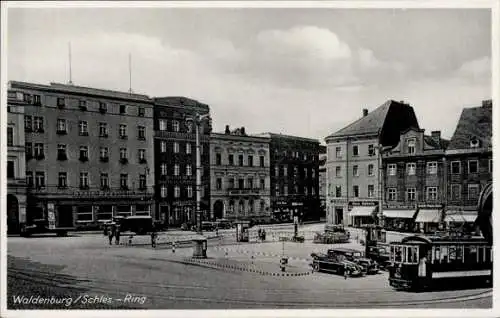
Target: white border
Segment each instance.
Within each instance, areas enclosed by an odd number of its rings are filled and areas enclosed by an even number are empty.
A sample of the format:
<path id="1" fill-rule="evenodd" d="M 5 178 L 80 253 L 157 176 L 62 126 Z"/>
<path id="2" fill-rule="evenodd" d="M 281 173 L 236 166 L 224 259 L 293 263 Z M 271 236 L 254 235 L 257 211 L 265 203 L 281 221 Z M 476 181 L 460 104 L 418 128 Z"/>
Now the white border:
<path id="1" fill-rule="evenodd" d="M 6 108 L 7 68 L 6 56 L 7 28 L 7 8 L 45 8 L 58 7 L 103 8 L 109 7 L 118 8 L 147 8 L 254 8 L 363 8 L 367 9 L 386 8 L 417 8 L 421 9 L 432 8 L 492 8 L 492 67 L 493 71 L 492 90 L 492 97 L 494 101 L 493 114 L 493 143 L 496 147 L 500 141 L 496 118 L 500 118 L 500 111 L 497 104 L 500 99 L 500 80 L 498 71 L 500 67 L 498 58 L 499 48 L 499 2 L 495 0 L 432 0 L 410 1 L 353 1 L 265 1 L 209 1 L 203 2 L 191 1 L 187 2 L 179 1 L 163 2 L 159 1 L 129 2 L 108 1 L 94 2 L 89 1 L 73 2 L 62 2 L 58 1 L 36 2 L 32 1 L 20 2 L 1 2 L 1 10 L 1 96 L 0 123 L 1 129 L 5 129 Z M 463 309 L 451 310 L 403 310 L 399 309 L 381 310 L 275 310 L 235 310 L 199 311 L 189 310 L 185 311 L 175 310 L 147 311 L 143 310 L 129 311 L 12 311 L 6 312 L 6 297 L 0 297 L 0 315 L 11 317 L 32 317 L 41 312 L 43 316 L 54 317 L 65 317 L 69 316 L 80 317 L 151 317 L 160 314 L 170 317 L 195 317 L 201 314 L 205 317 L 248 317 L 252 316 L 265 317 L 300 317 L 309 316 L 320 317 L 345 316 L 368 317 L 415 317 L 419 316 L 436 317 L 491 317 L 500 315 L 495 305 L 497 298 L 497 292 L 499 283 L 497 278 L 494 282 L 493 310 L 467 310 Z M 0 218 L 0 275 L 0 295 L 6 295 L 6 219 L 2 211 Z M 6 152 L 5 134 L 0 133 L 0 202 L 3 212 L 6 205 L 6 185 L 5 170 Z M 495 191 L 497 187 L 494 181 L 494 206 L 500 205 L 499 194 Z M 500 228 L 500 218 L 493 218 L 493 224 L 494 228 Z M 498 262 L 500 258 L 495 252 L 495 271 L 498 272 Z M 494 162 L 500 162 L 498 152 L 493 152 Z M 500 175 L 500 169 L 496 169 L 494 175 L 495 181 Z"/>

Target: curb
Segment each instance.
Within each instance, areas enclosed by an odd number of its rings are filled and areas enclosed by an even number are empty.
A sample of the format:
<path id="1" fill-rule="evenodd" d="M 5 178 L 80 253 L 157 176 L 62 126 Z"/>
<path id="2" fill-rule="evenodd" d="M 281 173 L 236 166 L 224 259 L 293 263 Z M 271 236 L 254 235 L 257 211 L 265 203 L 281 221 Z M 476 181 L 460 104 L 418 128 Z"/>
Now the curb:
<path id="1" fill-rule="evenodd" d="M 223 248 L 215 247 L 215 250 L 220 250 L 226 252 L 233 252 L 241 254 L 249 254 L 262 256 L 277 257 L 282 257 L 282 255 L 281 254 L 277 254 L 262 252 L 247 250 L 242 250 L 227 248 Z M 289 260 L 292 260 L 306 262 L 311 262 L 312 260 L 313 259 L 309 259 L 297 257 L 288 257 Z"/>
<path id="2" fill-rule="evenodd" d="M 295 273 L 277 272 L 271 272 L 245 267 L 247 266 L 228 264 L 221 264 L 215 261 L 207 261 L 202 259 L 190 258 L 185 258 L 184 261 L 186 263 L 197 264 L 201 264 L 210 266 L 214 266 L 217 268 L 233 270 L 248 272 L 256 273 L 264 276 L 287 277 L 293 277 L 306 276 L 311 275 L 311 271 Z"/>

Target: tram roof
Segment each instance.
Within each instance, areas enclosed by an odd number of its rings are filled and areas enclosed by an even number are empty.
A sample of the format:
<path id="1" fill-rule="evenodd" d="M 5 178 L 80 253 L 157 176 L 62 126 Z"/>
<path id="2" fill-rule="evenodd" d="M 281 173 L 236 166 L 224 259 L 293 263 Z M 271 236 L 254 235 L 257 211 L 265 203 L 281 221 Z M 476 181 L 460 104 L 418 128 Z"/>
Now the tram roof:
<path id="1" fill-rule="evenodd" d="M 483 244 L 488 245 L 487 241 L 481 237 L 462 237 L 444 236 L 446 235 L 440 236 L 434 235 L 430 236 L 414 235 L 416 236 L 411 236 L 403 238 L 401 242 L 393 242 L 390 244 L 451 244 L 455 243 L 460 244 Z"/>

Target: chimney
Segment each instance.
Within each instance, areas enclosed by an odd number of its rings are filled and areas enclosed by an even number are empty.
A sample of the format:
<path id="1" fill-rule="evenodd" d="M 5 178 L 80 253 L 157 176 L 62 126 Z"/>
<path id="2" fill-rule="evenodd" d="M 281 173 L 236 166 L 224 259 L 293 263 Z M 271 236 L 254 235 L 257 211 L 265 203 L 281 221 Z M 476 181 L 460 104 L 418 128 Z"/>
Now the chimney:
<path id="1" fill-rule="evenodd" d="M 441 131 L 432 131 L 431 134 L 432 139 L 437 143 L 440 144 L 441 136 Z"/>
<path id="2" fill-rule="evenodd" d="M 240 131 L 241 133 L 241 135 L 246 135 L 245 131 L 245 127 L 241 127 Z"/>
<path id="3" fill-rule="evenodd" d="M 492 107 L 492 100 L 483 100 L 482 102 L 482 106 L 485 107 Z"/>
<path id="4" fill-rule="evenodd" d="M 227 125 L 225 127 L 225 134 L 230 134 L 230 127 L 231 126 Z"/>
<path id="5" fill-rule="evenodd" d="M 363 109 L 363 117 L 366 117 L 368 114 L 368 109 Z"/>

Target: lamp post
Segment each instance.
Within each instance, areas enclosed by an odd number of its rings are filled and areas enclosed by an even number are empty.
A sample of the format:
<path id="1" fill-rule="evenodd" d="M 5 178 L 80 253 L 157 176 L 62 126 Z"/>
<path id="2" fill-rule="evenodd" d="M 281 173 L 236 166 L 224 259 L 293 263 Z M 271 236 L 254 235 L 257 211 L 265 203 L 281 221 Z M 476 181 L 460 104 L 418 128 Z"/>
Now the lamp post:
<path id="1" fill-rule="evenodd" d="M 199 135 L 200 131 L 199 127 L 203 120 L 207 119 L 210 123 L 211 119 L 209 114 L 201 115 L 197 113 L 190 117 L 186 118 L 186 122 L 191 122 L 195 125 L 196 145 L 196 215 L 197 233 L 201 235 L 202 233 L 202 224 L 201 219 L 202 217 L 200 208 L 201 196 L 201 165 L 200 142 L 200 137 Z"/>

